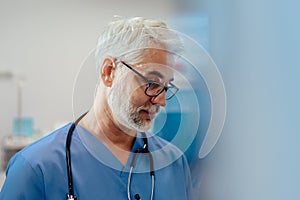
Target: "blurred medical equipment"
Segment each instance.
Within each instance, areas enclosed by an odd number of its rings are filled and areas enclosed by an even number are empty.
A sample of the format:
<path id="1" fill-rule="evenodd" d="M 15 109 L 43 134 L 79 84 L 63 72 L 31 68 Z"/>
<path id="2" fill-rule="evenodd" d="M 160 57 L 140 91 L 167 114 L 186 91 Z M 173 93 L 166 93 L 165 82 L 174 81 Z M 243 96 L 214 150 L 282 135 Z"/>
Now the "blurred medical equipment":
<path id="1" fill-rule="evenodd" d="M 3 138 L 3 141 L 1 142 L 3 154 L 2 156 L 3 158 L 2 169 L 5 170 L 10 159 L 13 155 L 34 141 L 34 139 L 29 137 L 17 136 L 10 136 Z"/>

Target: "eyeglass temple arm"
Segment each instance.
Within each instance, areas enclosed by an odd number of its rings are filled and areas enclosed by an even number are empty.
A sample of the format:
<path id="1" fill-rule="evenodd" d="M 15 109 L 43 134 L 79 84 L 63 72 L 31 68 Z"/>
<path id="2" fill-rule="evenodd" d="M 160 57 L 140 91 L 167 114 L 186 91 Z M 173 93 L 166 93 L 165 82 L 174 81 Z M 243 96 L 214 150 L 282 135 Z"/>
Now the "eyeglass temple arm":
<path id="1" fill-rule="evenodd" d="M 138 75 L 144 80 L 147 82 L 148 82 L 148 78 L 147 80 L 143 75 L 133 68 L 127 64 L 123 61 L 120 61 L 120 62 L 133 71 Z"/>

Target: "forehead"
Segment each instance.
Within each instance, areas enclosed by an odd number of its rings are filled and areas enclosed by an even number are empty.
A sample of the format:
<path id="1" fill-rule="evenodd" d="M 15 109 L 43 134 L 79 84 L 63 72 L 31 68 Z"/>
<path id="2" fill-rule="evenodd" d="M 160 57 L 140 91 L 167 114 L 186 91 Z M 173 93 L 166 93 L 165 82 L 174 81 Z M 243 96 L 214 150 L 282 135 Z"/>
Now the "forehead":
<path id="1" fill-rule="evenodd" d="M 150 49 L 145 49 L 142 54 L 143 56 L 142 62 L 140 63 L 157 63 L 162 64 L 169 65 L 173 63 L 174 63 L 174 54 L 171 53 L 163 49 L 158 49 L 148 48 Z"/>
<path id="2" fill-rule="evenodd" d="M 167 65 L 156 63 L 145 63 L 137 65 L 136 69 L 140 72 L 145 76 L 150 78 L 152 77 L 156 77 L 161 79 L 168 80 L 173 78 L 173 71 L 172 67 L 171 67 Z"/>
<path id="3" fill-rule="evenodd" d="M 157 76 L 161 78 L 169 78 L 173 77 L 173 67 L 175 62 L 174 59 L 174 55 L 170 54 L 164 50 L 150 49 L 144 52 L 143 60 L 135 65 L 144 75 L 150 75 Z"/>

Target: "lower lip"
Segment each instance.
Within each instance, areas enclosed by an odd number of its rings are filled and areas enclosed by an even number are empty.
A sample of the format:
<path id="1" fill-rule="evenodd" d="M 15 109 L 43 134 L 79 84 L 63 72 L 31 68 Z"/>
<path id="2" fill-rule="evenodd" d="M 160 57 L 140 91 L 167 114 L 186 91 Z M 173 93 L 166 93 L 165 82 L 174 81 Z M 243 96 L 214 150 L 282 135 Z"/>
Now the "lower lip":
<path id="1" fill-rule="evenodd" d="M 149 111 L 142 110 L 141 113 L 145 113 L 148 117 L 149 115 L 149 117 L 151 120 L 155 117 L 156 113 L 152 112 L 152 113 L 147 112 Z"/>

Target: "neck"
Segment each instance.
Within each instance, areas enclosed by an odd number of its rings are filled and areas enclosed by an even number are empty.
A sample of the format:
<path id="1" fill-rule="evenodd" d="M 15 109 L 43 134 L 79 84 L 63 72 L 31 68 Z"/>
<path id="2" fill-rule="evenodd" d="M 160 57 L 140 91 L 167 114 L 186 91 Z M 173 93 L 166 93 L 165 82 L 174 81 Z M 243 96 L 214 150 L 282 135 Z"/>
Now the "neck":
<path id="1" fill-rule="evenodd" d="M 114 149 L 118 151 L 126 151 L 130 152 L 134 142 L 137 132 L 132 130 L 125 129 L 117 125 L 112 118 L 111 114 L 109 114 L 110 111 L 104 109 L 96 112 L 93 106 L 92 108 L 87 114 L 79 123 L 82 126 L 95 136 L 99 140 L 106 146 L 110 149 Z"/>

